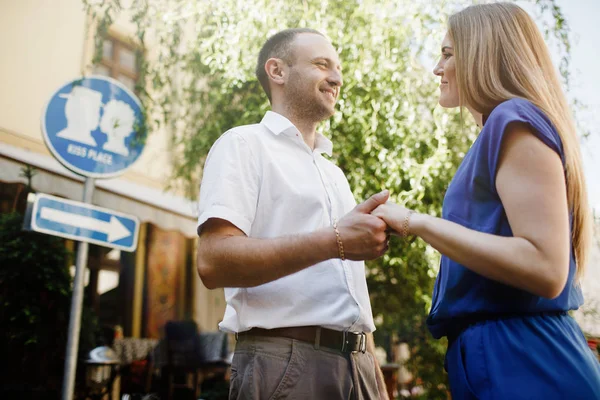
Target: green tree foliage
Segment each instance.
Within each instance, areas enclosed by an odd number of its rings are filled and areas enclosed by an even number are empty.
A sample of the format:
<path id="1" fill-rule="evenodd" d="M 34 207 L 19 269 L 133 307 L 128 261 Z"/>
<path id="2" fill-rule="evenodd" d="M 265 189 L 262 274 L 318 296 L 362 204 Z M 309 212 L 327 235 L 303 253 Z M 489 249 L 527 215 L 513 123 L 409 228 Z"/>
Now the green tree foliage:
<path id="1" fill-rule="evenodd" d="M 65 248 L 63 239 L 30 231 L 22 231 L 23 215 L 16 213 L 0 214 L 0 327 L 0 351 L 5 368 L 0 380 L 0 398 L 14 398 L 20 396 L 50 399 L 58 397 L 63 371 L 69 319 L 72 280 L 68 268 L 72 256 Z M 80 340 L 80 356 L 84 356 L 94 346 L 95 340 L 96 319 L 91 310 L 84 308 L 82 315 L 82 326 Z"/>
<path id="2" fill-rule="evenodd" d="M 462 124 L 459 112 L 443 110 L 436 106 L 439 80 L 431 72 L 445 31 L 448 13 L 472 2 L 464 0 L 452 2 L 381 0 L 271 0 L 133 1 L 126 10 L 116 1 L 95 2 L 84 0 L 88 11 L 98 22 L 100 36 L 122 12 L 128 13 L 137 28 L 137 37 L 143 47 L 148 46 L 147 58 L 140 63 L 142 73 L 137 89 L 147 109 L 149 130 L 167 129 L 172 136 L 173 186 L 185 189 L 191 198 L 196 196 L 203 162 L 210 147 L 221 134 L 233 126 L 258 122 L 269 106 L 253 73 L 259 48 L 268 37 L 279 30 L 291 27 L 311 27 L 328 34 L 340 55 L 344 70 L 344 82 L 337 114 L 319 128 L 334 141 L 334 160 L 345 172 L 358 201 L 384 188 L 390 189 L 394 200 L 422 212 L 439 215 L 444 194 L 453 174 L 476 135 L 475 127 L 468 121 Z M 367 263 L 374 312 L 380 333 L 394 333 L 413 350 L 408 368 L 423 381 L 429 399 L 445 398 L 443 363 L 444 343 L 432 340 L 424 324 L 431 302 L 431 294 L 440 256 L 420 240 L 393 240 L 388 253 L 378 260 Z M 557 32 L 556 41 L 568 50 L 568 26 L 552 0 L 536 1 L 536 9 L 551 21 L 549 32 Z"/>

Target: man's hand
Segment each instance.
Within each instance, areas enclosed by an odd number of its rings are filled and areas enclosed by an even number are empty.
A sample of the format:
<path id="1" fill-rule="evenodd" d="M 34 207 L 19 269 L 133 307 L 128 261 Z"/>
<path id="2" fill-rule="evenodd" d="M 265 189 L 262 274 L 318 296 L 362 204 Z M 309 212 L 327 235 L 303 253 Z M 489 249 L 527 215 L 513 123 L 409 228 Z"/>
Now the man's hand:
<path id="1" fill-rule="evenodd" d="M 353 260 L 368 260 L 377 258 L 384 254 L 387 250 L 389 237 L 386 231 L 387 225 L 383 220 L 371 214 L 371 212 L 381 205 L 386 203 L 389 197 L 389 191 L 385 190 L 372 196 L 362 203 L 358 205 L 338 222 L 338 227 L 343 245 L 346 258 Z"/>
<path id="2" fill-rule="evenodd" d="M 294 273 L 323 261 L 339 257 L 335 234 L 330 226 L 309 233 L 266 239 L 249 238 L 238 228 L 228 221 L 217 218 L 210 218 L 202 227 L 198 244 L 197 268 L 200 277 L 207 288 L 211 289 L 221 287 L 254 287 Z M 363 203 L 358 205 L 338 222 L 338 227 L 346 255 L 349 259 L 356 260 L 374 259 L 382 255 L 387 249 L 386 224 L 381 219 L 370 214 L 373 209 L 386 202 L 389 194 L 386 190 L 373 196 Z"/>

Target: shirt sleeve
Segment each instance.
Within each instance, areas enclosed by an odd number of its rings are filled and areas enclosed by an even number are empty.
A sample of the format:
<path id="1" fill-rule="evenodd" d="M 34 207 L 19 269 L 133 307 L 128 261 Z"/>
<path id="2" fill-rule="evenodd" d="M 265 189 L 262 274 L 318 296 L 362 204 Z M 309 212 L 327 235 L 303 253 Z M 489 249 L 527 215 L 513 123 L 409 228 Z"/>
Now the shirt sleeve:
<path id="1" fill-rule="evenodd" d="M 209 218 L 217 218 L 225 220 L 233 224 L 248 236 L 255 217 L 259 190 L 259 179 L 257 163 L 246 140 L 236 131 L 228 131 L 220 137 L 211 149 L 205 163 L 200 190 L 199 203 L 198 233 L 203 225 Z"/>
<path id="2" fill-rule="evenodd" d="M 512 99 L 498 106 L 492 113 L 485 124 L 490 124 L 482 143 L 486 149 L 488 168 L 492 182 L 492 188 L 495 184 L 502 142 L 508 125 L 513 122 L 520 122 L 526 124 L 532 129 L 532 133 L 540 140 L 559 155 L 564 165 L 564 159 L 562 145 L 560 138 L 554 126 L 547 116 L 537 107 L 529 101 L 521 99 Z"/>

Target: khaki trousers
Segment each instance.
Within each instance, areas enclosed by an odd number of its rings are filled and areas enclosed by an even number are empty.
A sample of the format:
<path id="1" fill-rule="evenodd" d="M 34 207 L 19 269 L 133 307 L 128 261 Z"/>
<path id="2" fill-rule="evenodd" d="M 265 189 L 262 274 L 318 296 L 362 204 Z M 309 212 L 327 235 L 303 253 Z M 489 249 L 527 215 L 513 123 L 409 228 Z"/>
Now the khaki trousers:
<path id="1" fill-rule="evenodd" d="M 287 338 L 273 337 L 243 336 L 237 342 L 232 364 L 229 400 L 269 400 L 273 399 L 308 400 L 362 400 L 379 399 L 379 394 L 377 386 L 374 359 L 370 353 L 344 353 L 324 347 L 317 348 L 312 344 Z"/>

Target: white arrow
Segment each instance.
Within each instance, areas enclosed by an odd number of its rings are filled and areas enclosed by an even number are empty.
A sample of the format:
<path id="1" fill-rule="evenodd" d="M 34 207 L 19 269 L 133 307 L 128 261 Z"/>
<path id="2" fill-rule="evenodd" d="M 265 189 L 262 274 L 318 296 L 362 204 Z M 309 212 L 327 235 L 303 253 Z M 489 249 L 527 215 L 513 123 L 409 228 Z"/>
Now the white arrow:
<path id="1" fill-rule="evenodd" d="M 41 208 L 41 218 L 47 220 L 72 226 L 79 228 L 91 230 L 106 234 L 108 242 L 114 242 L 123 238 L 130 236 L 131 232 L 119 221 L 119 219 L 111 215 L 110 222 L 103 221 L 90 217 L 66 212 L 46 207 Z"/>

